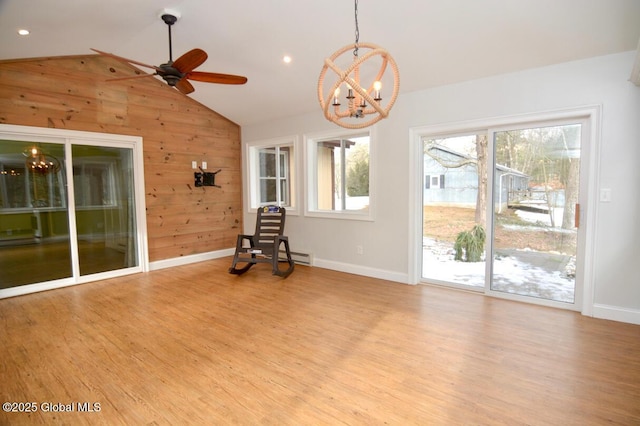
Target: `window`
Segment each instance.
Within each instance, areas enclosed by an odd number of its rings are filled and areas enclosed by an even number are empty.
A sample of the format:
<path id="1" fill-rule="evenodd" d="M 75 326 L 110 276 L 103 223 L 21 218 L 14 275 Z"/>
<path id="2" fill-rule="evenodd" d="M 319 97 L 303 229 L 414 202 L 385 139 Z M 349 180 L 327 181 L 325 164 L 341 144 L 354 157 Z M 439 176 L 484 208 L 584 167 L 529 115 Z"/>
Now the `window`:
<path id="1" fill-rule="evenodd" d="M 75 203 L 78 207 L 99 206 L 116 206 L 117 202 L 115 194 L 115 178 L 114 174 L 115 162 L 108 161 L 92 163 L 83 162 L 79 162 L 73 167 Z"/>
<path id="2" fill-rule="evenodd" d="M 444 174 L 440 174 L 442 175 L 426 175 L 425 180 L 425 189 L 442 189 L 446 186 L 444 186 L 445 178 Z"/>
<path id="3" fill-rule="evenodd" d="M 307 213 L 313 216 L 337 217 L 363 219 L 371 219 L 370 154 L 370 133 L 360 131 L 359 132 L 339 133 L 321 137 L 308 139 L 308 171 L 309 175 L 308 194 L 309 201 Z"/>
<path id="4" fill-rule="evenodd" d="M 248 192 L 250 199 L 249 206 L 253 209 L 266 205 L 277 205 L 286 207 L 290 210 L 295 210 L 295 142 L 293 137 L 281 140 L 275 140 L 248 143 L 248 164 L 247 171 L 249 186 Z"/>
<path id="5" fill-rule="evenodd" d="M 259 205 L 274 204 L 285 206 L 290 206 L 289 167 L 289 147 L 275 147 L 273 148 L 263 148 L 258 151 L 259 159 L 259 171 L 258 175 L 260 191 L 259 198 Z"/>

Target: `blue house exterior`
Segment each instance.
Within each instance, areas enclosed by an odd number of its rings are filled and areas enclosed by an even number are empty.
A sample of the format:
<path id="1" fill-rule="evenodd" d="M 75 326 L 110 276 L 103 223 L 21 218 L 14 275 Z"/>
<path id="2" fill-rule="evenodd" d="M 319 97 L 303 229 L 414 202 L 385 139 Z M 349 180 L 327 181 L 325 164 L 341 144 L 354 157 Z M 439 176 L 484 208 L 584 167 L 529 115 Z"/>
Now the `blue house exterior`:
<path id="1" fill-rule="evenodd" d="M 428 152 L 432 155 L 424 155 L 424 191 L 423 200 L 424 204 L 454 206 L 475 208 L 477 198 L 478 184 L 476 158 L 460 153 L 441 145 L 433 145 Z M 519 171 L 498 165 L 496 168 L 494 201 L 498 210 L 506 209 L 509 201 L 509 194 L 518 191 L 527 191 L 529 183 L 529 176 Z M 446 167 L 445 164 L 455 165 L 464 164 L 458 167 Z M 439 161 L 432 157 L 437 157 Z"/>

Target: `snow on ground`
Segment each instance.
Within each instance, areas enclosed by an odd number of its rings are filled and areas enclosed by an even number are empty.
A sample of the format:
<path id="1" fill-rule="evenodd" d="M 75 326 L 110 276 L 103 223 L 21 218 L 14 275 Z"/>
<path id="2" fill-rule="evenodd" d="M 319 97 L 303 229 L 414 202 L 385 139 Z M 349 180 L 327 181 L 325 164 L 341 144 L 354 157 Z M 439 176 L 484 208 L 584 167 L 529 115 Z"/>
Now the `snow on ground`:
<path id="1" fill-rule="evenodd" d="M 572 258 L 566 255 L 514 249 L 497 252 L 494 260 L 492 290 L 565 302 L 573 303 L 575 281 L 572 274 Z M 486 262 L 463 262 L 454 260 L 453 244 L 425 237 L 423 241 L 423 277 L 427 280 L 434 280 L 450 282 L 478 287 L 484 287 L 484 280 L 486 268 Z"/>

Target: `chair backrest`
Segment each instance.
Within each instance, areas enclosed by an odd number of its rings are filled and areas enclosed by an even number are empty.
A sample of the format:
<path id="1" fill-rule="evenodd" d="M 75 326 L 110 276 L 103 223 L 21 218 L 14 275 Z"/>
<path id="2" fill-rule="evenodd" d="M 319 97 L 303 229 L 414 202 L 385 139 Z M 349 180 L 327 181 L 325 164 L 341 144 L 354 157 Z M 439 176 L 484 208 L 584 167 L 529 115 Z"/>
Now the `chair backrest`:
<path id="1" fill-rule="evenodd" d="M 259 247 L 268 248 L 272 247 L 276 237 L 283 235 L 285 223 L 286 211 L 284 207 L 274 206 L 270 206 L 260 207 L 257 212 L 256 229 L 254 236 L 254 244 Z"/>

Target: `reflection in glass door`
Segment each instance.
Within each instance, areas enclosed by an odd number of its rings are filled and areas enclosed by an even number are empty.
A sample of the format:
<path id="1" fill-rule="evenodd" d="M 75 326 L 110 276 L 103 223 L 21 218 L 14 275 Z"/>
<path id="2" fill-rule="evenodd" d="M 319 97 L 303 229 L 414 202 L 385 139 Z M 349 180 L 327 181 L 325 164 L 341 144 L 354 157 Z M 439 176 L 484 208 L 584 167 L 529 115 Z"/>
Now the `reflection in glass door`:
<path id="1" fill-rule="evenodd" d="M 132 150 L 127 148 L 79 145 L 72 146 L 75 211 L 80 275 L 85 275 L 137 266 L 135 208 L 133 189 L 133 167 Z"/>
<path id="2" fill-rule="evenodd" d="M 0 289 L 47 281 L 67 278 L 72 276 L 72 266 L 68 220 L 68 201 L 66 191 L 65 156 L 64 145 L 60 144 L 5 140 L 0 143 Z"/>
<path id="3" fill-rule="evenodd" d="M 493 191 L 494 205 L 492 271 L 489 290 L 573 304 L 575 300 L 575 282 L 578 216 L 579 210 L 578 205 L 580 166 L 581 124 L 566 125 L 499 131 L 494 133 L 494 147 L 495 165 L 493 177 Z"/>

